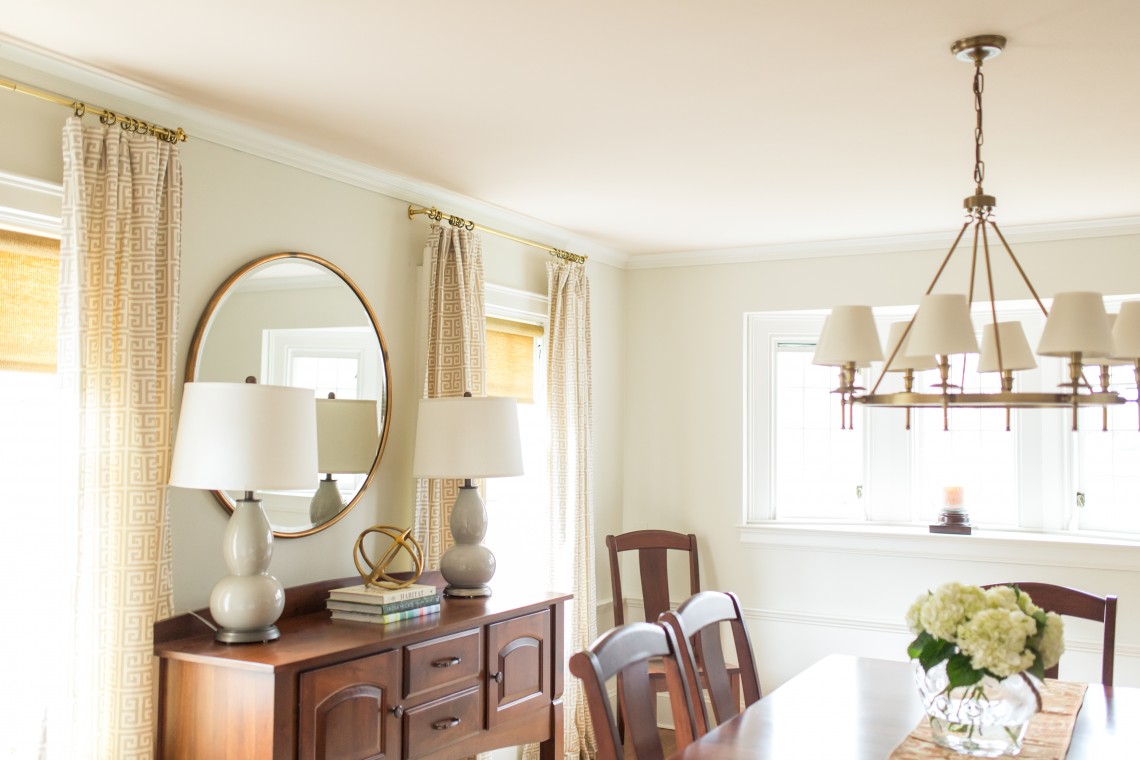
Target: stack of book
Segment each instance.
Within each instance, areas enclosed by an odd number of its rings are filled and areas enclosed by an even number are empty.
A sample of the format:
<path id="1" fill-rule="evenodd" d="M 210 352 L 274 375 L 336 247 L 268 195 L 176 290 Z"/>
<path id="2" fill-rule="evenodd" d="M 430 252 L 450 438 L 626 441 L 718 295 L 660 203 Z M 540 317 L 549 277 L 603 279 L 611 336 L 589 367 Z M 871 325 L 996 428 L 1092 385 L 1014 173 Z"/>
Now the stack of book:
<path id="1" fill-rule="evenodd" d="M 395 589 L 388 589 L 359 585 L 330 590 L 326 606 L 334 619 L 385 624 L 438 613 L 440 609 L 440 597 L 437 589 L 434 585 L 413 584 Z"/>

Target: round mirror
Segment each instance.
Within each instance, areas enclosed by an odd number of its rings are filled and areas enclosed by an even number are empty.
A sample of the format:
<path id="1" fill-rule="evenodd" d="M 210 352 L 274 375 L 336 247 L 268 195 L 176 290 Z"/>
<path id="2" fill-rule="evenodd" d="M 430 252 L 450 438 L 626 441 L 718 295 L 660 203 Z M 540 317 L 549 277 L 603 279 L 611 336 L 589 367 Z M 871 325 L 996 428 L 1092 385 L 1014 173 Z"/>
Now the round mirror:
<path id="1" fill-rule="evenodd" d="M 319 480 L 309 490 L 257 492 L 276 537 L 299 537 L 330 527 L 356 504 L 378 468 L 390 425 L 390 367 L 386 346 L 378 322 L 364 295 L 346 274 L 331 263 L 311 254 L 291 252 L 270 255 L 250 262 L 233 273 L 213 295 L 195 330 L 187 365 L 186 381 L 242 382 L 252 375 L 259 383 L 312 388 L 317 399 Z M 241 493 L 213 492 L 220 503 L 231 512 Z"/>

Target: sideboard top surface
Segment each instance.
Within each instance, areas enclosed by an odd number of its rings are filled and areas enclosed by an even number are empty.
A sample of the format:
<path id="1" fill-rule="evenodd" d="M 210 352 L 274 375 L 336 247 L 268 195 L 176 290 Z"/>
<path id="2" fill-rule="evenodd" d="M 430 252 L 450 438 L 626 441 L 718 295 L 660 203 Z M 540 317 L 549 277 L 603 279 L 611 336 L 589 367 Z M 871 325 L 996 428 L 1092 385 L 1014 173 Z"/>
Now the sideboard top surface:
<path id="1" fill-rule="evenodd" d="M 324 607 L 328 589 L 351 584 L 353 579 L 349 578 L 286 590 L 287 612 L 277 623 L 282 636 L 273 642 L 250 644 L 224 644 L 216 642 L 212 631 L 199 621 L 171 618 L 170 623 L 177 623 L 178 633 L 164 634 L 162 630 L 165 620 L 156 625 L 155 654 L 161 657 L 202 662 L 213 661 L 227 666 L 270 672 L 282 668 L 287 669 L 327 657 L 343 658 L 346 653 L 377 651 L 402 646 L 408 639 L 422 639 L 425 632 L 440 636 L 490 622 L 544 609 L 553 604 L 569 600 L 572 595 L 556 593 L 530 594 L 512 593 L 510 589 L 496 589 L 490 597 L 467 599 L 443 597 L 439 614 L 384 625 L 331 619 Z M 298 597 L 290 604 L 290 593 Z M 196 627 L 199 632 L 186 635 Z"/>

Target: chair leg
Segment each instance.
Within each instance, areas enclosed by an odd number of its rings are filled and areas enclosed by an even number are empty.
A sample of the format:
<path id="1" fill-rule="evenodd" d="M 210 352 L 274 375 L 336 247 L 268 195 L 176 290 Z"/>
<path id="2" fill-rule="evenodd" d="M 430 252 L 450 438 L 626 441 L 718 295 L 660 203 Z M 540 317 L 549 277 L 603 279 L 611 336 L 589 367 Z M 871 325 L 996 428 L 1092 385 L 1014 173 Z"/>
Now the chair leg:
<path id="1" fill-rule="evenodd" d="M 739 672 L 730 675 L 730 688 L 737 702 L 737 708 L 739 714 L 743 709 L 742 705 L 743 699 L 741 675 Z"/>

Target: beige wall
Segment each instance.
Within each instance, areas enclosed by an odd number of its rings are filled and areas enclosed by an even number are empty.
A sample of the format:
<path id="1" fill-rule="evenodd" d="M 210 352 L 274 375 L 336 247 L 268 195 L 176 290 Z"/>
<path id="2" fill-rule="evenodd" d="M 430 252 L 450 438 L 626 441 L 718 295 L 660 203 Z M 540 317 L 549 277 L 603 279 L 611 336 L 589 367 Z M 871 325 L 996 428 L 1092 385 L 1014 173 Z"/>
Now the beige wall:
<path id="1" fill-rule="evenodd" d="M 421 216 L 409 222 L 406 202 L 193 137 L 181 149 L 184 172 L 184 214 L 179 333 L 180 373 L 198 318 L 217 286 L 239 266 L 256 257 L 279 251 L 304 251 L 338 264 L 357 284 L 371 303 L 386 338 L 392 365 L 393 423 L 378 475 L 355 510 L 329 529 L 310 537 L 276 541 L 271 571 L 287 586 L 355 573 L 351 556 L 354 539 L 364 528 L 377 523 L 408 525 L 412 519 L 414 484 L 410 474 L 415 405 L 421 381 L 416 369 L 417 269 L 429 223 Z M 595 400 L 596 493 L 599 526 L 617 525 L 621 506 L 622 430 L 620 419 L 623 359 L 625 272 L 593 261 L 587 264 L 593 287 Z M 171 509 L 174 543 L 175 604 L 178 611 L 206 606 L 211 587 L 225 572 L 220 548 L 227 515 L 208 493 L 171 489 Z M 0 171 L 56 182 L 61 180 L 60 134 L 68 109 L 18 94 L 0 92 Z M 484 237 L 487 282 L 545 294 L 545 254 L 489 235 Z"/>
<path id="2" fill-rule="evenodd" d="M 744 444 L 744 313 L 757 311 L 826 308 L 838 303 L 909 304 L 926 288 L 945 251 L 827 257 L 791 261 L 631 271 L 629 277 L 625 430 L 624 528 L 661 527 L 699 535 L 705 586 L 738 591 L 748 612 L 767 689 L 831 651 L 904 659 L 906 637 L 901 618 L 915 595 L 944 581 L 1053 580 L 1120 595 L 1122 602 L 1118 644 L 1118 682 L 1140 685 L 1140 606 L 1129 601 L 1140 597 L 1140 547 L 1128 547 L 1108 561 L 1056 544 L 1052 554 L 1003 558 L 1004 545 L 974 558 L 958 556 L 956 546 L 916 538 L 884 543 L 837 536 L 788 536 L 742 532 Z M 1089 288 L 1116 294 L 1140 292 L 1140 237 L 1109 237 L 1013 246 L 1043 296 L 1062 290 Z M 1077 650 L 1078 674 L 1098 678 L 1093 653 Z M 1077 630 L 1073 642 L 1095 642 L 1097 633 Z"/>

